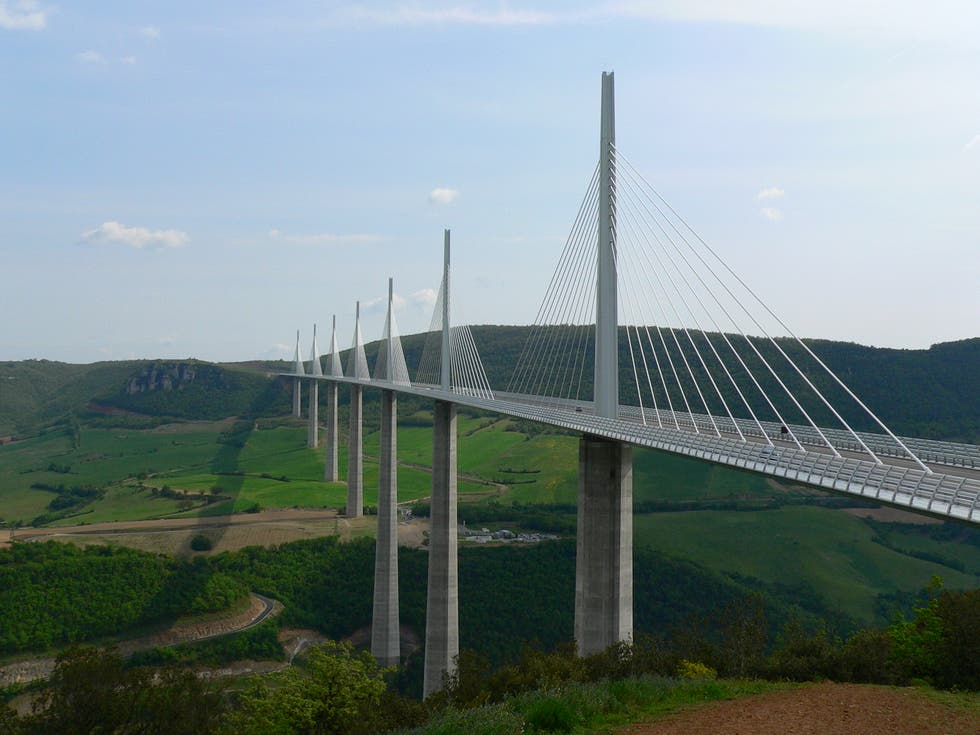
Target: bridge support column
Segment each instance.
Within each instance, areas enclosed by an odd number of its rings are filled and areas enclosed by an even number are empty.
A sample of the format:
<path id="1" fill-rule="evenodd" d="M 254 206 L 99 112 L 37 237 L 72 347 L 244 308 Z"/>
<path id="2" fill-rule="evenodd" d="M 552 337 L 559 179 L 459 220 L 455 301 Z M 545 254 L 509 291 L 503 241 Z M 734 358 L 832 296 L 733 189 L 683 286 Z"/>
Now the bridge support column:
<path id="1" fill-rule="evenodd" d="M 314 380 L 310 384 L 308 401 L 309 405 L 308 442 L 308 447 L 313 448 L 317 448 L 319 444 L 318 409 L 319 405 L 319 385 L 318 381 Z"/>
<path id="2" fill-rule="evenodd" d="M 592 436 L 582 436 L 579 447 L 578 516 L 574 631 L 579 655 L 585 656 L 600 652 L 616 642 L 632 640 L 633 630 L 632 504 L 632 449 L 629 445 Z"/>
<path id="3" fill-rule="evenodd" d="M 301 417 L 302 387 L 302 382 L 299 378 L 295 378 L 293 382 L 293 405 L 292 412 L 293 416 L 298 418 Z"/>
<path id="4" fill-rule="evenodd" d="M 337 384 L 330 381 L 327 385 L 327 399 L 325 437 L 325 468 L 324 479 L 328 482 L 336 482 L 339 478 L 338 455 L 338 430 L 337 417 L 338 395 Z"/>
<path id="5" fill-rule="evenodd" d="M 458 613 L 457 495 L 456 405 L 439 400 L 435 403 L 429 549 L 423 698 L 443 688 L 443 675 L 453 673 L 459 651 Z"/>
<path id="6" fill-rule="evenodd" d="M 350 395 L 350 428 L 348 448 L 348 473 L 347 482 L 348 486 L 346 514 L 347 518 L 357 518 L 363 516 L 363 461 L 362 410 L 363 404 L 361 386 L 352 384 Z"/>
<path id="7" fill-rule="evenodd" d="M 381 397 L 381 425 L 378 509 L 371 652 L 381 666 L 386 667 L 398 664 L 400 657 L 397 528 L 397 399 L 394 391 L 384 390 Z"/>

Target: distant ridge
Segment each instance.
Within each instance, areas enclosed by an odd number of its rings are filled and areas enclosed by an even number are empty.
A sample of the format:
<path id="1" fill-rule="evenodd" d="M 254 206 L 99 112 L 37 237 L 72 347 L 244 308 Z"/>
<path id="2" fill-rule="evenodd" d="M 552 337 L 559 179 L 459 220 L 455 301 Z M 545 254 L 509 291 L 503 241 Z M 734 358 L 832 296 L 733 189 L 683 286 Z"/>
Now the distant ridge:
<path id="1" fill-rule="evenodd" d="M 291 369 L 284 361 L 251 361 L 239 363 L 214 363 L 198 360 L 150 360 L 103 362 L 81 365 L 41 360 L 0 362 L 0 435 L 33 431 L 64 419 L 69 413 L 79 417 L 116 410 L 147 416 L 168 416 L 178 419 L 213 419 L 259 412 L 264 415 L 286 411 L 286 387 L 269 377 L 274 373 Z M 805 341 L 896 433 L 980 444 L 980 337 L 936 344 L 927 349 L 899 349 L 870 347 L 854 343 L 819 339 Z M 531 327 L 482 325 L 471 327 L 490 382 L 495 388 L 506 387 Z M 402 336 L 403 349 L 410 370 L 413 374 L 421 357 L 425 334 Z M 375 363 L 380 341 L 365 345 L 369 363 Z M 622 384 L 629 386 L 628 360 L 623 343 Z"/>

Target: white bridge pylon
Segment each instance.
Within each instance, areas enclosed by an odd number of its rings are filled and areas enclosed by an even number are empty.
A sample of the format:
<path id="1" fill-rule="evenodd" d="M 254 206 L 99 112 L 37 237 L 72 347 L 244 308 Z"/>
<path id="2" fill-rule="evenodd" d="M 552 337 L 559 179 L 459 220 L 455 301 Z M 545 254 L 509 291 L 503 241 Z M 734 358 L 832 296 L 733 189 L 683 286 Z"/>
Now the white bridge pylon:
<path id="1" fill-rule="evenodd" d="M 350 384 L 351 400 L 347 516 L 361 515 L 361 392 L 366 386 L 382 389 L 388 439 L 383 439 L 383 463 L 395 462 L 394 394 L 405 393 L 434 399 L 433 482 L 425 695 L 438 688 L 458 649 L 455 541 L 455 406 L 463 405 L 555 426 L 581 434 L 579 457 L 579 512 L 575 630 L 580 652 L 591 653 L 632 636 L 631 568 L 632 446 L 649 447 L 935 516 L 980 524 L 980 446 L 897 437 L 819 357 L 820 345 L 801 340 L 693 228 L 621 152 L 615 140 L 612 73 L 603 74 L 599 160 L 508 385 L 491 386 L 469 326 L 454 323 L 448 229 L 444 234 L 443 279 L 414 381 L 409 373 L 394 317 L 392 284 L 389 280 L 387 318 L 373 377 L 365 355 L 358 306 L 346 373 L 342 370 L 335 323 L 326 373 L 307 374 L 297 346 L 293 372 L 296 413 L 301 382 L 329 381 L 336 420 L 336 383 Z M 376 577 L 376 618 L 381 604 L 389 631 L 398 608 L 389 593 L 380 603 Z M 390 569 L 398 568 L 389 534 L 378 554 Z M 328 479 L 336 479 L 336 429 L 328 444 Z M 375 655 L 386 661 L 398 656 L 391 634 Z M 391 466 L 379 495 L 395 498 Z M 392 501 L 378 523 L 391 524 Z"/>

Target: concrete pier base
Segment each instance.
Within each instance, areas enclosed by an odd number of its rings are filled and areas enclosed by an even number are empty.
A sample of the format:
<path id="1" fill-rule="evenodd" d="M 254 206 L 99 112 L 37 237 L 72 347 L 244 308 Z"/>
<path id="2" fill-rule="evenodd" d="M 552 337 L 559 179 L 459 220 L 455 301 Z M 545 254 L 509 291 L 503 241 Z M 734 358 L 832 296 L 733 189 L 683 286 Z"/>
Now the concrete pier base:
<path id="1" fill-rule="evenodd" d="M 337 385 L 331 382 L 326 385 L 327 390 L 325 438 L 325 466 L 324 479 L 328 482 L 335 482 L 339 480 L 338 454 L 338 428 L 337 417 L 338 395 Z"/>
<path id="2" fill-rule="evenodd" d="M 309 388 L 308 409 L 309 420 L 308 427 L 308 447 L 316 449 L 319 445 L 318 407 L 319 409 L 319 384 L 316 380 L 312 380 Z"/>
<path id="3" fill-rule="evenodd" d="M 381 396 L 381 427 L 378 505 L 371 652 L 381 666 L 386 667 L 398 664 L 400 659 L 397 529 L 397 400 L 394 391 L 384 390 Z"/>
<path id="4" fill-rule="evenodd" d="M 457 461 L 456 446 L 457 434 L 456 405 L 438 400 L 435 404 L 433 443 L 433 458 L 427 600 L 423 698 L 443 688 L 443 675 L 453 673 L 459 651 L 458 612 L 457 493 Z"/>
<path id="5" fill-rule="evenodd" d="M 293 416 L 298 418 L 301 417 L 302 389 L 302 381 L 298 378 L 293 379 L 293 405 L 292 412 Z"/>
<path id="6" fill-rule="evenodd" d="M 348 486 L 346 514 L 347 518 L 357 518 L 363 516 L 363 454 L 362 415 L 363 403 L 362 390 L 361 386 L 352 384 L 350 391 L 350 424 L 348 450 L 348 471 L 347 482 Z"/>
<path id="7" fill-rule="evenodd" d="M 632 447 L 618 442 L 590 436 L 580 438 L 579 453 L 578 515 L 574 634 L 579 655 L 586 656 L 600 652 L 616 642 L 632 640 L 633 631 L 632 500 Z"/>

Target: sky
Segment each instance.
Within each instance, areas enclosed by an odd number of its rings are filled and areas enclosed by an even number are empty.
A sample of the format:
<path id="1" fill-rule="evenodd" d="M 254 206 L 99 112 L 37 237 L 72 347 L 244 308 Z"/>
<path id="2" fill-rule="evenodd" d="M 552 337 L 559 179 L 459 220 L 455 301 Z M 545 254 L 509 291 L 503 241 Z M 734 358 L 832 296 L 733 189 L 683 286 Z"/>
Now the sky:
<path id="1" fill-rule="evenodd" d="M 76 362 L 137 358 L 232 360 L 291 357 L 298 328 L 306 353 L 315 322 L 326 352 L 331 315 L 337 315 L 340 346 L 350 345 L 355 302 L 360 299 L 365 338 L 380 338 L 388 276 L 394 278 L 400 330 L 406 334 L 427 329 L 441 273 L 443 228 L 452 228 L 454 313 L 468 324 L 532 323 L 598 158 L 600 72 L 615 71 L 617 147 L 797 334 L 908 349 L 980 335 L 980 4 L 973 1 L 739 0 L 436 2 L 200 2 L 0 0 L 0 361 L 39 358 Z"/>

